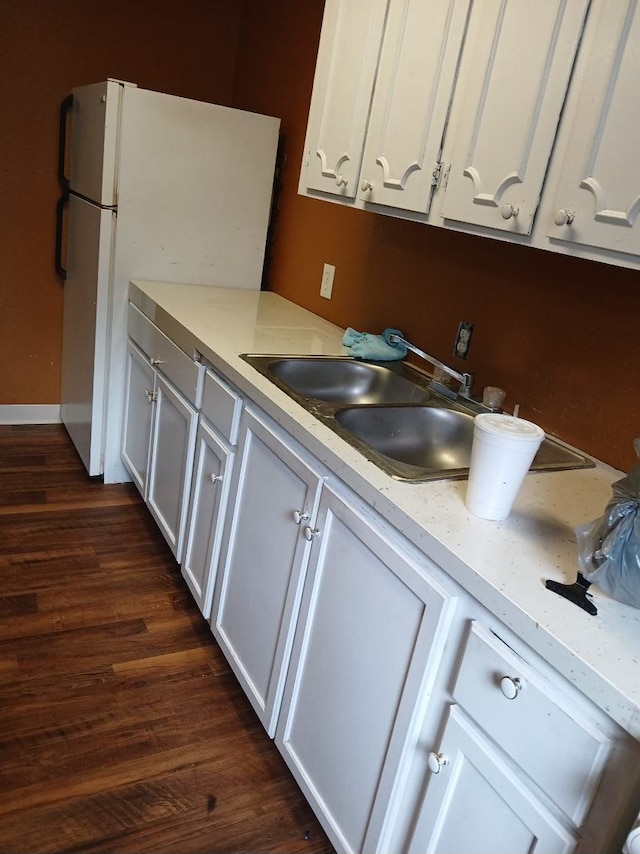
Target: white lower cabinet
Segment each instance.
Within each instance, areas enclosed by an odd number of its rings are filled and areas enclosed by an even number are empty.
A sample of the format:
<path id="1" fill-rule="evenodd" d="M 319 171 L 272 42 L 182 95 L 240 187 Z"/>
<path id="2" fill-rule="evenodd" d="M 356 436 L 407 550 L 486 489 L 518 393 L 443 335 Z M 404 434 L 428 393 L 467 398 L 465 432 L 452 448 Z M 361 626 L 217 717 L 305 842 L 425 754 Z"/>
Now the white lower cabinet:
<path id="1" fill-rule="evenodd" d="M 234 452 L 215 432 L 204 419 L 198 427 L 190 507 L 190 517 L 181 571 L 204 617 L 208 619 L 211 613 L 215 576 L 222 538 L 222 528 L 227 505 Z"/>
<path id="2" fill-rule="evenodd" d="M 207 368 L 205 375 L 193 475 L 189 520 L 181 571 L 204 617 L 209 620 L 222 541 L 223 530 L 231 487 L 231 482 L 242 402 L 240 395 L 223 380 L 212 368 Z"/>
<path id="3" fill-rule="evenodd" d="M 202 392 L 203 366 L 183 352 L 134 306 L 129 307 L 129 333 L 124 410 L 122 459 L 177 560 L 181 559 L 190 490 L 198 415 L 197 408 Z"/>
<path id="4" fill-rule="evenodd" d="M 507 644 L 493 630 L 475 621 L 469 621 L 467 637 L 445 712 L 444 729 L 439 737 L 424 740 L 427 762 L 424 797 L 406 848 L 411 854 L 532 854 L 590 854 L 619 851 L 622 841 L 619 830 L 633 811 L 633 787 L 638 785 L 638 750 L 607 718 L 551 672 L 541 673 L 542 663 L 533 664 L 515 652 L 511 636 Z"/>
<path id="5" fill-rule="evenodd" d="M 432 775 L 410 848 L 412 854 L 512 854 L 569 854 L 575 850 L 576 838 L 532 794 L 526 782 L 491 743 L 457 707 L 453 705 L 438 751 L 431 754 L 429 760 Z"/>
<path id="6" fill-rule="evenodd" d="M 178 563 L 181 557 L 187 513 L 197 425 L 197 410 L 158 372 L 156 386 L 155 415 L 153 421 L 149 460 L 149 472 L 146 502 L 171 548 Z"/>
<path id="7" fill-rule="evenodd" d="M 239 447 L 232 488 L 235 504 L 226 521 L 222 555 L 218 574 L 212 623 L 213 632 L 265 728 L 273 737 L 280 705 L 310 547 L 315 535 L 315 519 L 323 478 L 318 467 L 284 443 L 277 430 L 254 410 L 247 406 L 241 417 Z"/>
<path id="8" fill-rule="evenodd" d="M 155 370 L 150 364 L 148 358 L 132 341 L 128 341 L 127 348 L 125 395 L 125 405 L 122 458 L 143 498 L 146 496 L 151 428 L 153 416 L 153 404 L 155 397 Z"/>
<path id="9" fill-rule="evenodd" d="M 377 851 L 377 839 L 367 838 L 369 822 L 376 798 L 388 802 L 406 750 L 406 740 L 416 713 L 429 693 L 456 601 L 446 589 L 426 576 L 419 562 L 399 548 L 397 535 L 369 510 L 359 508 L 353 496 L 325 485 L 316 524 L 318 533 L 312 552 L 276 742 L 301 788 L 322 819 L 328 833 L 339 852 Z"/>

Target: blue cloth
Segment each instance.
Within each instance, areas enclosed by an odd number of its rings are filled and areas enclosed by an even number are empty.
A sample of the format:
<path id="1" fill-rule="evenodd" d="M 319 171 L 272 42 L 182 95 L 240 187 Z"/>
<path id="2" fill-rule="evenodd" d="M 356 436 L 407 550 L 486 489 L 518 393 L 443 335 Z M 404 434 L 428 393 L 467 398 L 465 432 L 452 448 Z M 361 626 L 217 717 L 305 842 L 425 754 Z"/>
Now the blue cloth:
<path id="1" fill-rule="evenodd" d="M 359 332 L 351 328 L 347 328 L 341 343 L 348 349 L 350 355 L 356 358 L 378 361 L 391 361 L 404 359 L 408 352 L 404 345 L 390 342 L 390 336 L 394 334 L 404 337 L 401 331 L 394 329 L 387 329 L 380 335 Z"/>

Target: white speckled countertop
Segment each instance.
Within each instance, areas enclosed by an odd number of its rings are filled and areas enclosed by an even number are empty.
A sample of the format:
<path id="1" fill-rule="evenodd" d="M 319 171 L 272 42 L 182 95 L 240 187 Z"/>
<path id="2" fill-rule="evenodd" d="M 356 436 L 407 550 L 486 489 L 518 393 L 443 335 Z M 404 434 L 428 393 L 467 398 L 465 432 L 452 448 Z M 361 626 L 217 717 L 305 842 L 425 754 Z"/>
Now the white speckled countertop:
<path id="1" fill-rule="evenodd" d="M 640 611 L 612 600 L 593 585 L 590 590 L 599 613 L 594 617 L 544 588 L 546 578 L 568 583 L 575 581 L 578 568 L 574 526 L 600 516 L 611 495 L 611 483 L 623 474 L 600 463 L 595 469 L 528 474 L 509 518 L 503 522 L 485 521 L 470 514 L 464 503 L 466 481 L 442 481 L 420 484 L 404 484 L 389 477 L 238 357 L 240 353 L 345 354 L 341 341 L 343 330 L 274 294 L 203 286 L 135 281 L 130 291 L 131 300 L 186 352 L 199 351 L 234 384 L 261 407 L 426 554 L 634 737 L 640 739 Z"/>

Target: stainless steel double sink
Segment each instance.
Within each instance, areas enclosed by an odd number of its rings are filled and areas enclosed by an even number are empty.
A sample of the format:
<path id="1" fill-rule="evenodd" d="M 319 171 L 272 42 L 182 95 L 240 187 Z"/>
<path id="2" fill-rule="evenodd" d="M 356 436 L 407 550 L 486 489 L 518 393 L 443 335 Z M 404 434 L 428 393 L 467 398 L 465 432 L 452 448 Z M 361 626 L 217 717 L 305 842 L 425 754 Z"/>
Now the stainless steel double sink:
<path id="1" fill-rule="evenodd" d="M 468 473 L 475 415 L 486 410 L 481 404 L 459 399 L 445 389 L 439 390 L 427 375 L 403 362 L 375 363 L 347 357 L 242 354 L 243 359 L 393 478 L 404 481 L 415 482 L 466 477 Z M 545 438 L 532 465 L 531 470 L 545 471 L 592 467 L 593 462 L 578 452 L 550 438 Z"/>

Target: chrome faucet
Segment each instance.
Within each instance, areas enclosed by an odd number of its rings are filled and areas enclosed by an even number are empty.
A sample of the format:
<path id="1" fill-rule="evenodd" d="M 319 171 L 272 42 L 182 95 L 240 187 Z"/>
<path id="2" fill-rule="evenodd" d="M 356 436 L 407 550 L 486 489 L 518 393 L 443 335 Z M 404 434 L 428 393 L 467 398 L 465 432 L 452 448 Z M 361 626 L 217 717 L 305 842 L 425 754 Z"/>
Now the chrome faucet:
<path id="1" fill-rule="evenodd" d="M 392 333 L 389 337 L 389 343 L 395 343 L 403 345 L 410 351 L 428 362 L 460 383 L 460 388 L 458 393 L 463 397 L 467 398 L 471 397 L 473 381 L 473 374 L 468 372 L 461 373 L 443 363 L 439 360 L 423 351 L 403 338 L 399 335 Z"/>

